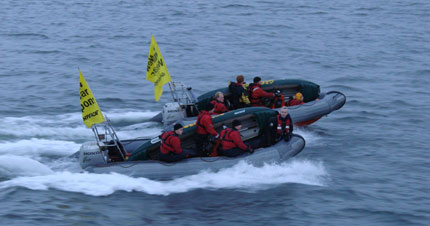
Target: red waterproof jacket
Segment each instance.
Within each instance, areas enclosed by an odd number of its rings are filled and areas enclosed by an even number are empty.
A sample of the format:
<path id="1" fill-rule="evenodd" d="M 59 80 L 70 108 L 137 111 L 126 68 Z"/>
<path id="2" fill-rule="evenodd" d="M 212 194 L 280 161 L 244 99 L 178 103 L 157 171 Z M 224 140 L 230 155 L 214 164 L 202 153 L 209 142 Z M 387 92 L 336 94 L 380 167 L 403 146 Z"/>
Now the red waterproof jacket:
<path id="1" fill-rule="evenodd" d="M 280 115 L 277 115 L 277 135 L 280 136 L 283 134 L 283 127 L 282 129 L 283 125 L 283 122 Z M 285 125 L 284 123 L 285 129 L 284 127 L 285 131 L 285 134 L 289 134 L 290 129 L 291 119 L 288 115 L 286 119 L 284 119 L 285 121 Z"/>
<path id="2" fill-rule="evenodd" d="M 305 103 L 302 101 L 296 100 L 298 99 L 292 99 L 294 100 L 290 100 L 288 104 L 289 106 L 300 105 Z"/>
<path id="3" fill-rule="evenodd" d="M 162 134 L 161 137 L 162 140 L 160 148 L 161 153 L 166 154 L 170 153 L 174 153 L 178 154 L 182 153 L 181 143 L 179 138 L 177 134 L 173 131 L 167 131 Z"/>
<path id="4" fill-rule="evenodd" d="M 197 118 L 196 125 L 197 128 L 196 131 L 198 134 L 205 135 L 210 134 L 214 136 L 217 136 L 218 134 L 213 127 L 213 124 L 211 116 L 209 113 L 209 112 L 203 110 L 203 111 L 200 112 Z"/>
<path id="5" fill-rule="evenodd" d="M 224 104 L 224 103 L 218 101 L 218 100 L 214 100 L 211 102 L 214 106 L 214 113 L 213 113 L 214 115 L 224 113 L 228 111 L 228 109 Z"/>
<path id="6" fill-rule="evenodd" d="M 237 147 L 243 150 L 247 150 L 247 146 L 244 144 L 241 138 L 240 133 L 238 130 L 230 128 L 229 128 L 222 130 L 220 136 L 222 141 L 221 142 L 222 148 L 223 150 L 227 150 L 232 149 Z"/>
<path id="7" fill-rule="evenodd" d="M 263 90 L 259 84 L 253 84 L 250 89 L 252 93 L 250 97 L 252 106 L 265 106 L 263 102 L 262 103 L 262 98 L 273 98 L 274 96 L 274 94 L 273 93 L 269 93 Z"/>

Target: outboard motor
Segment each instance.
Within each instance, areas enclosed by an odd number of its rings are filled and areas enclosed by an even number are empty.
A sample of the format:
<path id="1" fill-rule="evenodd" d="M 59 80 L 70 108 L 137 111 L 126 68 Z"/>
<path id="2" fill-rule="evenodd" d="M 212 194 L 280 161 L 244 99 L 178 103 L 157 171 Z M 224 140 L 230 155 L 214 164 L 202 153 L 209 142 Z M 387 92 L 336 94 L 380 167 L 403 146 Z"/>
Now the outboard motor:
<path id="1" fill-rule="evenodd" d="M 185 118 L 186 114 L 184 109 L 182 109 L 182 108 L 178 102 L 174 102 L 172 103 L 166 103 L 163 108 L 162 115 L 162 119 L 163 123 L 165 126 L 174 122 L 183 120 Z"/>
<path id="2" fill-rule="evenodd" d="M 82 145 L 79 151 L 79 160 L 80 166 L 84 169 L 89 166 L 93 166 L 98 164 L 102 164 L 106 163 L 107 159 L 107 157 L 104 153 L 100 151 L 99 147 L 96 142 L 87 142 Z"/>
<path id="3" fill-rule="evenodd" d="M 162 121 L 165 126 L 178 121 L 182 121 L 184 118 L 189 117 L 198 116 L 198 110 L 195 104 L 197 101 L 196 95 L 194 93 L 191 87 L 187 87 L 181 82 L 169 82 L 169 86 L 171 91 L 172 97 L 174 102 L 165 104 L 163 108 L 162 115 Z"/>

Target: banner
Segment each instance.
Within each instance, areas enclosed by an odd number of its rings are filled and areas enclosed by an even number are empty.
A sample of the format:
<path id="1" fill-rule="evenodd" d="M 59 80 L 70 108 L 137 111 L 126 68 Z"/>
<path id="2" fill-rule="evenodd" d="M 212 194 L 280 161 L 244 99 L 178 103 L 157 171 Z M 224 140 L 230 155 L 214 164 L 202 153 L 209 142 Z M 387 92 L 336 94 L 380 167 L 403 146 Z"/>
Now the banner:
<path id="1" fill-rule="evenodd" d="M 148 58 L 147 68 L 146 79 L 147 80 L 154 83 L 154 92 L 155 100 L 158 102 L 163 92 L 162 86 L 171 81 L 171 77 L 170 76 L 163 58 L 154 37 L 152 36 Z"/>
<path id="2" fill-rule="evenodd" d="M 105 121 L 105 120 L 101 111 L 87 83 L 84 78 L 80 69 L 79 68 L 80 78 L 80 99 L 83 122 L 89 129 L 94 124 L 100 123 Z"/>

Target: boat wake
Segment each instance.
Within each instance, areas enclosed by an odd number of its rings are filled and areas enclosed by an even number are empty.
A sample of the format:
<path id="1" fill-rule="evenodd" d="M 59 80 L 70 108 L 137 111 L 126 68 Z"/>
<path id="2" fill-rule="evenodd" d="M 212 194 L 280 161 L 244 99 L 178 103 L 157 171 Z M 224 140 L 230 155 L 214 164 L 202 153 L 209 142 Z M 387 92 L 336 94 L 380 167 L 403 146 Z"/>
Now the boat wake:
<path id="1" fill-rule="evenodd" d="M 27 157 L 18 156 L 10 155 L 0 155 L 0 177 L 2 178 L 6 177 L 7 178 L 11 178 L 19 176 L 25 176 L 29 178 L 33 176 L 50 175 L 54 173 L 49 167 L 37 161 Z"/>
<path id="2" fill-rule="evenodd" d="M 0 155 L 4 155 L 13 154 L 13 155 L 30 157 L 34 159 L 38 160 L 44 157 L 59 157 L 68 156 L 76 152 L 80 147 L 82 145 L 71 141 L 55 140 L 32 138 L 27 140 L 21 140 L 9 142 L 5 142 L 1 143 L 0 150 Z"/>
<path id="3" fill-rule="evenodd" d="M 245 162 L 241 162 L 234 166 L 217 172 L 204 171 L 197 174 L 174 179 L 169 181 L 160 181 L 143 178 L 136 178 L 114 173 L 110 174 L 100 174 L 82 173 L 77 159 L 69 156 L 78 151 L 81 144 L 94 136 L 91 131 L 83 126 L 80 113 L 51 116 L 6 117 L 2 119 L 4 124 L 0 130 L 0 136 L 8 138 L 6 141 L 0 142 L 0 189 L 15 187 L 22 187 L 34 190 L 43 190 L 54 189 L 64 191 L 81 193 L 94 196 L 108 196 L 118 191 L 139 192 L 155 195 L 167 195 L 192 191 L 198 189 L 216 190 L 221 189 L 236 189 L 246 192 L 253 192 L 263 189 L 267 189 L 281 184 L 292 183 L 321 186 L 325 184 L 328 175 L 322 163 L 303 160 L 295 160 L 280 164 L 268 164 L 262 167 L 255 167 Z M 114 124 L 120 124 L 117 132 L 119 137 L 123 139 L 133 138 L 141 136 L 155 136 L 159 134 L 162 128 L 159 124 L 146 121 L 157 112 L 142 112 L 132 111 L 117 114 L 113 111 L 108 113 Z M 320 137 L 313 131 L 298 128 L 295 132 L 305 137 L 308 145 L 316 142 Z"/>
<path id="4" fill-rule="evenodd" d="M 53 189 L 70 192 L 76 192 L 94 196 L 109 196 L 117 191 L 136 192 L 141 192 L 153 195 L 162 195 L 166 196 L 171 194 L 187 192 L 198 189 L 216 190 L 221 189 L 236 189 L 246 192 L 253 192 L 271 188 L 281 184 L 292 183 L 319 186 L 324 186 L 328 176 L 327 172 L 321 162 L 315 162 L 304 160 L 297 160 L 280 164 L 267 164 L 262 167 L 255 167 L 245 162 L 241 162 L 231 168 L 227 168 L 217 172 L 202 171 L 198 174 L 183 177 L 167 181 L 158 181 L 145 178 L 135 178 L 115 173 L 107 174 L 75 173 L 69 171 L 57 172 L 50 172 L 49 168 L 39 163 L 40 170 L 37 170 L 40 175 L 35 175 L 31 172 L 24 169 L 19 169 L 21 173 L 26 172 L 33 174 L 33 175 L 22 176 L 0 182 L 0 189 L 15 187 L 22 187 L 34 190 L 44 190 Z M 38 163 L 31 163 L 33 164 L 30 168 L 37 168 Z"/>
<path id="5" fill-rule="evenodd" d="M 23 138 L 44 137 L 63 139 L 88 139 L 94 136 L 92 132 L 82 124 L 82 116 L 78 113 L 71 113 L 52 116 L 37 116 L 15 117 L 8 117 L 2 118 L 2 126 L 0 129 L 0 135 Z M 113 110 L 106 113 L 117 128 L 124 128 L 125 131 L 120 131 L 118 135 L 124 133 L 126 139 L 128 139 L 131 132 L 136 132 L 137 129 L 146 128 L 153 128 L 159 126 L 158 131 L 161 131 L 161 125 L 156 124 L 147 121 L 158 113 L 156 112 L 144 112 L 130 111 L 116 112 L 119 110 Z"/>

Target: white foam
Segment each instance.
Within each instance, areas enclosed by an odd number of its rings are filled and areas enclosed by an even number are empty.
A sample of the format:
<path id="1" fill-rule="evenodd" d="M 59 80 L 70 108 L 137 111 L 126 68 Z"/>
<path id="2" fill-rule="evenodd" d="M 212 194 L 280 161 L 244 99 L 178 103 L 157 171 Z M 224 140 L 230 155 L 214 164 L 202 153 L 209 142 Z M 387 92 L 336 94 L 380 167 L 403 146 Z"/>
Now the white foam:
<path id="1" fill-rule="evenodd" d="M 82 170 L 79 163 L 78 158 L 67 156 L 69 157 L 64 157 L 51 161 L 44 163 L 47 166 L 51 169 L 55 171 L 65 171 L 75 173 L 80 173 Z"/>
<path id="2" fill-rule="evenodd" d="M 135 178 L 115 173 L 109 174 L 101 174 L 58 172 L 50 175 L 29 177 L 20 177 L 5 181 L 0 183 L 0 189 L 17 186 L 24 187 L 35 190 L 59 189 L 63 191 L 84 193 L 85 194 L 95 196 L 103 196 L 110 195 L 117 191 L 140 192 L 156 195 L 167 195 L 186 192 L 197 189 L 239 189 L 240 191 L 251 192 L 262 189 L 266 189 L 280 184 L 291 183 L 296 183 L 310 185 L 323 186 L 327 174 L 322 164 L 308 161 L 293 161 L 289 163 L 278 164 L 268 164 L 262 167 L 258 168 L 244 162 L 241 162 L 233 167 L 224 169 L 218 172 L 202 172 L 196 175 L 187 176 L 169 181 L 162 181 L 150 180 L 146 178 Z"/>
<path id="3" fill-rule="evenodd" d="M 25 122 L 20 119 L 19 120 L 5 121 L 0 129 L 0 134 L 9 135 L 20 137 L 30 137 L 41 136 L 63 138 L 79 138 L 90 137 L 92 134 L 91 130 L 90 130 L 84 126 L 71 126 L 61 125 L 61 123 L 53 124 L 44 122 L 40 122 L 34 121 L 29 121 Z"/>
<path id="4" fill-rule="evenodd" d="M 9 155 L 0 155 L 0 176 L 4 176 L 10 178 L 18 176 L 29 176 L 46 175 L 54 173 L 50 168 L 35 160 L 25 157 Z M 27 177 L 30 178 L 32 177 Z"/>
<path id="5" fill-rule="evenodd" d="M 34 138 L 27 140 L 21 140 L 14 142 L 10 142 L 0 143 L 0 155 L 8 154 L 15 155 L 32 157 L 36 159 L 41 156 L 68 156 L 78 151 L 81 145 L 74 142 L 69 141 L 53 140 L 41 139 Z"/>
<path id="6" fill-rule="evenodd" d="M 36 116 L 14 117 L 6 117 L 2 119 L 2 126 L 0 129 L 0 134 L 11 136 L 26 137 L 42 136 L 64 138 L 79 138 L 92 137 L 92 132 L 82 122 L 81 114 L 79 113 L 72 113 L 50 116 Z M 126 110 L 122 111 L 118 110 L 113 110 L 112 112 L 108 112 L 107 114 L 112 123 L 124 122 L 133 123 L 145 121 L 156 115 L 158 112 L 141 112 Z"/>
<path id="7" fill-rule="evenodd" d="M 126 109 L 124 110 L 113 110 L 106 113 L 106 114 L 113 123 L 124 122 L 130 122 L 128 123 L 137 122 L 141 122 L 146 121 L 150 119 L 159 113 L 160 112 L 155 112 L 147 111 L 141 112 L 132 110 L 128 110 Z M 80 120 L 82 120 L 81 117 Z"/>

